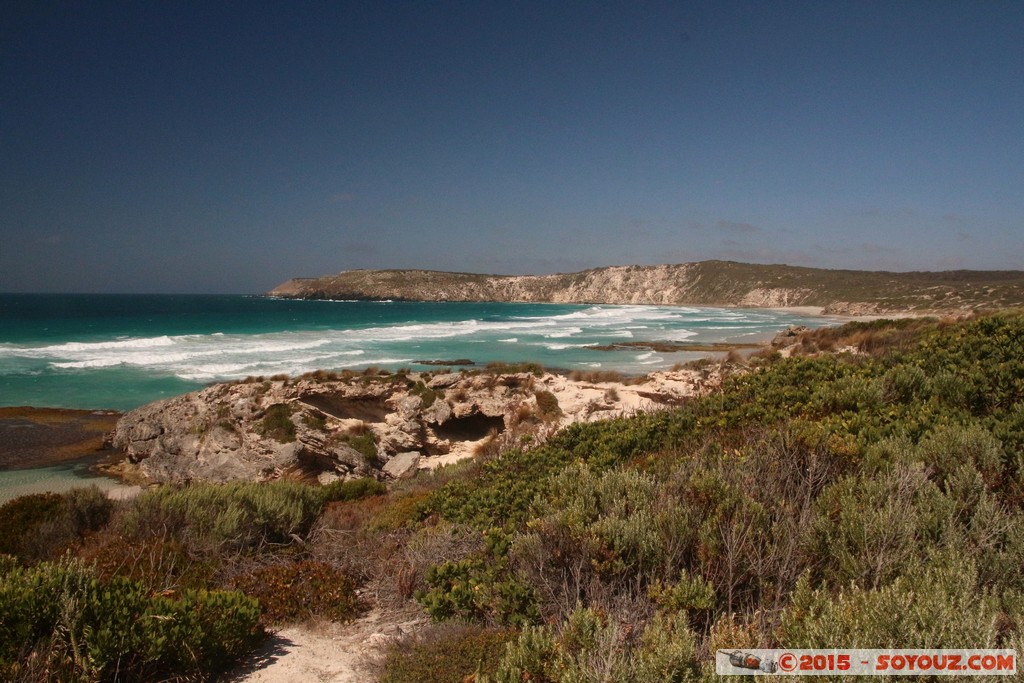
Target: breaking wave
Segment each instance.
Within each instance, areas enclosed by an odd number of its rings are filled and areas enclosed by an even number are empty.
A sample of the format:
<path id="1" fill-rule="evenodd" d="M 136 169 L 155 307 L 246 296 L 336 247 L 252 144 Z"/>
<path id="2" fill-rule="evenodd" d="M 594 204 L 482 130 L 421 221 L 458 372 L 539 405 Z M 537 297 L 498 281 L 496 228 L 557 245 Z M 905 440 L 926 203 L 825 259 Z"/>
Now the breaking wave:
<path id="1" fill-rule="evenodd" d="M 416 364 L 418 360 L 468 358 L 477 363 L 535 361 L 555 368 L 602 367 L 641 373 L 679 360 L 670 353 L 637 353 L 633 350 L 596 351 L 585 347 L 619 339 L 711 342 L 774 332 L 795 321 L 793 316 L 769 311 L 641 306 L 550 306 L 548 315 L 543 305 L 496 304 L 484 310 L 443 304 L 395 306 L 368 318 L 318 323 L 319 308 L 311 307 L 308 316 L 263 326 L 260 333 L 242 333 L 232 328 L 198 334 L 166 334 L 155 324 L 153 334 L 90 339 L 57 339 L 45 344 L 22 344 L 0 339 L 0 378 L 43 372 L 60 377 L 95 375 L 97 382 L 123 382 L 139 378 L 175 378 L 188 384 L 238 379 L 253 375 L 298 374 L 319 369 L 332 370 L 372 366 L 397 367 Z M 363 305 L 333 302 L 331 308 Z"/>

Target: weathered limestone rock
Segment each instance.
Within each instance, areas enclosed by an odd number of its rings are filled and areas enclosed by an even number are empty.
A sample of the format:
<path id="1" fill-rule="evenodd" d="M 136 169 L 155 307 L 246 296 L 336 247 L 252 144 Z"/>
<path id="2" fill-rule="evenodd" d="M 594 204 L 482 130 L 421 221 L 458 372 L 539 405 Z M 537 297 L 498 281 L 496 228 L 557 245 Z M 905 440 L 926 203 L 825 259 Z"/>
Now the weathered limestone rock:
<path id="1" fill-rule="evenodd" d="M 296 379 L 222 384 L 144 406 L 122 416 L 109 440 L 145 478 L 155 482 L 262 480 L 293 477 L 324 482 L 365 476 L 398 478 L 445 458 L 466 457 L 476 451 L 475 446 L 509 429 L 550 429 L 576 421 L 591 420 L 666 405 L 704 389 L 706 378 L 685 372 L 655 374 L 646 384 L 610 387 L 555 375 L 457 373 L 335 377 L 315 374 Z M 557 393 L 563 416 L 553 423 L 544 423 L 537 415 L 535 392 L 543 389 Z"/>
<path id="2" fill-rule="evenodd" d="M 395 479 L 411 476 L 414 472 L 421 458 L 421 454 L 416 451 L 398 453 L 392 457 L 382 468 L 384 473 Z"/>

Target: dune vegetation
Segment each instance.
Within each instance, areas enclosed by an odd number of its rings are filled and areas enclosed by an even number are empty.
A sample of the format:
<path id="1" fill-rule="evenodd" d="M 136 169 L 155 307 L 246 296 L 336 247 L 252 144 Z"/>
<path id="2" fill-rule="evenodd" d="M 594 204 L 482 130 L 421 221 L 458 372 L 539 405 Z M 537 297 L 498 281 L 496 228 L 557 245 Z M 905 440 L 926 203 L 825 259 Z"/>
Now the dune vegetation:
<path id="1" fill-rule="evenodd" d="M 0 630 L 0 678 L 11 680 L 212 680 L 256 645 L 268 626 L 311 618 L 345 620 L 372 605 L 386 610 L 418 605 L 434 623 L 386 647 L 376 658 L 376 677 L 386 683 L 677 681 L 712 679 L 716 649 L 766 647 L 1017 647 L 1024 645 L 1024 313 L 1005 312 L 967 318 L 863 322 L 803 333 L 786 357 L 774 350 L 732 360 L 734 371 L 721 390 L 673 409 L 568 427 L 544 441 L 529 441 L 392 485 L 362 480 L 316 487 L 296 482 L 165 487 L 119 503 L 88 491 L 16 499 L 0 508 Z"/>

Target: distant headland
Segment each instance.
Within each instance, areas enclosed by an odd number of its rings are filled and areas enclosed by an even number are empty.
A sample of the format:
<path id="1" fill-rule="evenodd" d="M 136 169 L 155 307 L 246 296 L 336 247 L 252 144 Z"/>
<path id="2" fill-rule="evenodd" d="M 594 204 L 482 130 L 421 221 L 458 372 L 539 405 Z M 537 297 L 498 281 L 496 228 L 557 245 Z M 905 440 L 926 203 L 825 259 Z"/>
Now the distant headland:
<path id="1" fill-rule="evenodd" d="M 1024 305 L 1024 271 L 984 271 L 900 272 L 835 270 L 779 265 L 765 265 L 723 261 L 704 261 L 680 264 L 647 266 L 613 266 L 565 274 L 512 276 L 415 270 L 352 270 L 322 277 L 290 279 L 268 292 L 267 296 L 303 299 L 503 302 L 601 304 L 690 305 L 752 307 L 812 307 L 827 315 L 871 315 L 901 312 L 948 312 L 997 309 Z"/>

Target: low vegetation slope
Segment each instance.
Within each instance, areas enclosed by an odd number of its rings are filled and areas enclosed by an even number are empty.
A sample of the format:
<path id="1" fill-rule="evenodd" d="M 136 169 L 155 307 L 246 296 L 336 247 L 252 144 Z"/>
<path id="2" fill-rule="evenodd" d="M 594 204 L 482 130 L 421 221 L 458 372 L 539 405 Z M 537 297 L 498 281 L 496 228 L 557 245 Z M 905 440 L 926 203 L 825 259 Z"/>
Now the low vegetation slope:
<path id="1" fill-rule="evenodd" d="M 789 647 L 1024 648 L 1024 315 L 1010 312 L 958 321 L 924 319 L 862 323 L 805 333 L 787 359 L 777 353 L 755 357 L 719 391 L 669 411 L 568 427 L 544 443 L 531 442 L 399 483 L 389 491 L 369 480 L 318 488 L 291 482 L 166 487 L 116 505 L 88 493 L 17 499 L 1 509 L 0 566 L 0 672 L 6 680 L 187 680 L 210 678 L 253 646 L 265 626 L 311 616 L 345 620 L 370 603 L 387 610 L 417 603 L 436 624 L 388 648 L 369 677 L 385 682 L 536 682 L 713 680 L 713 654 L 718 648 Z M 130 647 L 110 634 L 129 632 Z"/>
<path id="2" fill-rule="evenodd" d="M 879 272 L 815 269 L 780 265 L 762 265 L 720 261 L 707 261 L 675 265 L 607 267 L 575 273 L 538 276 L 507 276 L 410 270 L 355 270 L 324 277 L 288 280 L 267 294 L 287 298 L 377 300 L 539 302 L 680 305 L 720 305 L 757 307 L 814 306 L 836 313 L 861 313 L 914 310 L 948 311 L 1024 305 L 1024 271 Z"/>
<path id="3" fill-rule="evenodd" d="M 477 675 L 477 681 L 631 681 L 711 679 L 714 651 L 720 648 L 785 647 L 1017 647 L 1021 646 L 1024 471 L 1024 318 L 1004 314 L 961 323 L 926 321 L 862 323 L 806 335 L 795 358 L 763 358 L 761 368 L 737 378 L 720 394 L 694 401 L 682 409 L 606 423 L 570 427 L 542 448 L 505 453 L 427 495 L 416 509 L 421 531 L 481 534 L 480 547 L 430 567 L 416 596 L 435 618 L 519 629 Z M 396 648 L 392 671 L 410 671 L 409 655 Z M 448 681 L 473 672 L 473 662 L 462 661 Z M 821 349 L 849 349 L 846 353 L 819 355 Z M 417 680 L 405 674 L 384 680 Z"/>

